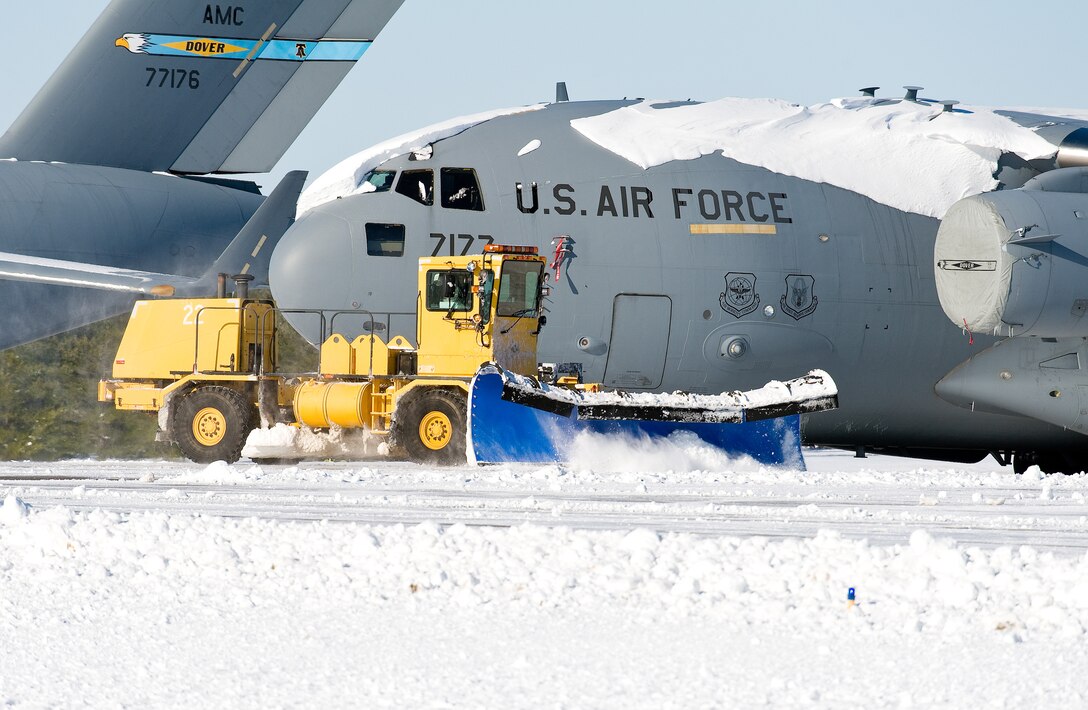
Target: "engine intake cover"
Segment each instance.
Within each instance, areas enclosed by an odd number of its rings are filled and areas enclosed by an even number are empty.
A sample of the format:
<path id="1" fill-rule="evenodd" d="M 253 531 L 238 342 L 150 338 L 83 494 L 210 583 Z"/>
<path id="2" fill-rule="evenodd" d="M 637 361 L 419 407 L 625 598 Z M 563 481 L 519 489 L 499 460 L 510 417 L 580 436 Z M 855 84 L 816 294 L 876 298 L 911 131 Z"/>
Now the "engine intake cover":
<path id="1" fill-rule="evenodd" d="M 960 200 L 950 208 L 941 223 L 935 243 L 935 278 L 941 305 L 952 322 L 973 332 L 1001 335 L 1034 335 L 1048 337 L 1088 337 L 1088 319 L 1084 318 L 1088 296 L 1088 196 L 1079 192 L 1055 192 L 1029 183 L 1024 188 L 982 194 Z"/>

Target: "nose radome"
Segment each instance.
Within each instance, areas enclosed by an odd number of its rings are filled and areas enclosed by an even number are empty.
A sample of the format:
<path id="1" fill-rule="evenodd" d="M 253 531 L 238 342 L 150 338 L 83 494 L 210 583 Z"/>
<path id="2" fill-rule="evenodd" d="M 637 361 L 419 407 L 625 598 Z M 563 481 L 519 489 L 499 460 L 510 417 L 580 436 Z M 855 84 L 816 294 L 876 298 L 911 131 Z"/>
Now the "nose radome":
<path id="1" fill-rule="evenodd" d="M 285 309 L 310 309 L 339 310 L 351 308 L 349 292 L 351 280 L 351 228 L 347 220 L 325 209 L 317 208 L 294 223 L 280 241 L 272 255 L 269 268 L 269 283 L 272 294 L 279 307 Z M 320 337 L 317 317 L 286 314 L 288 321 L 312 343 Z"/>

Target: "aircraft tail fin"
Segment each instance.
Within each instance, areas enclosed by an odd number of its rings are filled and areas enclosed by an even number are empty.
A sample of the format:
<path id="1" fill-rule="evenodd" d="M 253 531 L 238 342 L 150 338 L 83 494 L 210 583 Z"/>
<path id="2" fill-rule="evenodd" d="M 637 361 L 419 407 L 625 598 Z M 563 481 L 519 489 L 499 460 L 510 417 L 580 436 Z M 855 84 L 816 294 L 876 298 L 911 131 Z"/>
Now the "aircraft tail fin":
<path id="1" fill-rule="evenodd" d="M 276 0 L 230 5 L 196 0 L 114 0 L 0 140 L 0 158 L 64 162 L 187 174 L 266 172 L 271 169 L 400 6 L 404 0 Z"/>
<path id="2" fill-rule="evenodd" d="M 289 172 L 243 227 L 212 266 L 200 278 L 109 267 L 91 264 L 50 259 L 0 252 L 0 279 L 69 286 L 157 296 L 176 296 L 203 295 L 214 291 L 218 274 L 250 274 L 260 283 L 267 283 L 268 265 L 271 253 L 280 239 L 293 222 L 299 196 L 307 175 L 305 171 Z"/>
<path id="3" fill-rule="evenodd" d="M 267 284 L 270 257 L 277 243 L 294 221 L 298 200 L 307 176 L 307 171 L 291 171 L 286 175 L 234 238 L 220 256 L 200 279 L 203 284 L 213 280 L 221 273 L 232 274 L 245 274 L 253 276 L 258 284 Z"/>

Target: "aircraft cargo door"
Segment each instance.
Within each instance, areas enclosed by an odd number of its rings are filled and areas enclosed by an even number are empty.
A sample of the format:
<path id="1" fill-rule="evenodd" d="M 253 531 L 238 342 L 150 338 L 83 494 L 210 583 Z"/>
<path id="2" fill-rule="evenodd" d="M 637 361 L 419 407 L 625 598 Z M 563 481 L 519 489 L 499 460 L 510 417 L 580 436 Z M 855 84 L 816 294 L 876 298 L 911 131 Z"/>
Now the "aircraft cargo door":
<path id="1" fill-rule="evenodd" d="M 629 389 L 653 389 L 661 384 L 668 346 L 671 323 L 671 299 L 666 296 L 619 294 L 614 299 L 612 328 L 603 384 L 610 387 Z"/>

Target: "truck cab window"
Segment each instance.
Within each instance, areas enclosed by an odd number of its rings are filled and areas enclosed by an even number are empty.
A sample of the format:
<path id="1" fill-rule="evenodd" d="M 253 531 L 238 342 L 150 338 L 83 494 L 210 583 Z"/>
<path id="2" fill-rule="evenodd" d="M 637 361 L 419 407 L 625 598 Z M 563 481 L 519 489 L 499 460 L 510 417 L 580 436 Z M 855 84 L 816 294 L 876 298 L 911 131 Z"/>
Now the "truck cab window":
<path id="1" fill-rule="evenodd" d="M 475 170 L 470 168 L 442 168 L 440 172 L 441 182 L 441 205 L 445 208 L 478 211 L 484 210 L 481 192 Z"/>
<path id="2" fill-rule="evenodd" d="M 424 170 L 407 170 L 402 172 L 396 187 L 396 192 L 406 196 L 424 205 L 429 206 L 433 204 L 433 170 L 428 169 Z"/>
<path id="3" fill-rule="evenodd" d="M 443 270 L 439 271 L 428 271 L 426 282 L 426 308 L 430 311 L 468 311 L 472 309 L 473 297 L 472 286 L 473 278 L 471 272 L 464 270 Z"/>
<path id="4" fill-rule="evenodd" d="M 396 172 L 392 170 L 372 170 L 366 176 L 360 189 L 360 192 L 384 192 L 389 191 L 392 187 Z"/>
<path id="5" fill-rule="evenodd" d="M 532 261 L 508 261 L 503 264 L 496 315 L 501 316 L 516 317 L 534 314 L 539 307 L 538 300 L 543 267 L 540 263 Z"/>
<path id="6" fill-rule="evenodd" d="M 404 225 L 376 223 L 366 223 L 365 227 L 367 244 L 367 255 L 372 256 L 388 256 L 399 257 L 403 255 L 404 251 L 405 229 Z"/>

